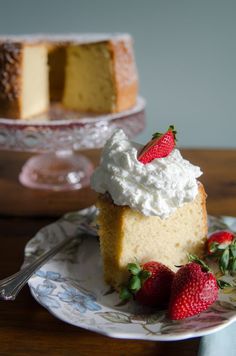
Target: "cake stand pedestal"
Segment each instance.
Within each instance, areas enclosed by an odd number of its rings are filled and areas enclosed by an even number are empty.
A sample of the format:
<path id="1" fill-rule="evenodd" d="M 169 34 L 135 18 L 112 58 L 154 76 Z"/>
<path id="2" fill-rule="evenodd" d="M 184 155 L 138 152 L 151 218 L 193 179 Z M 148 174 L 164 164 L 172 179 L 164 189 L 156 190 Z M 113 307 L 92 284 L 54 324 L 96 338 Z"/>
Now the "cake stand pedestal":
<path id="1" fill-rule="evenodd" d="M 63 150 L 33 156 L 25 163 L 19 176 L 20 181 L 24 186 L 39 189 L 48 189 L 58 191 L 79 189 L 88 185 L 93 169 L 92 163 L 83 155 L 75 155 L 74 152 L 68 149 L 69 150 Z"/>
<path id="2" fill-rule="evenodd" d="M 75 151 L 81 151 L 91 149 L 97 149 L 103 147 L 106 141 L 111 135 L 116 128 L 122 128 L 130 139 L 143 130 L 145 121 L 145 100 L 139 96 L 136 106 L 131 109 L 121 113 L 105 115 L 93 115 L 88 116 L 80 114 L 76 112 L 66 111 L 57 104 L 52 104 L 49 112 L 45 115 L 29 120 L 24 120 L 0 119 L 0 150 L 38 153 L 26 161 L 21 170 L 19 177 L 20 183 L 29 188 L 45 190 L 58 191 L 78 190 L 89 185 L 90 177 L 93 171 L 93 165 L 89 159 L 82 154 L 75 154 Z"/>

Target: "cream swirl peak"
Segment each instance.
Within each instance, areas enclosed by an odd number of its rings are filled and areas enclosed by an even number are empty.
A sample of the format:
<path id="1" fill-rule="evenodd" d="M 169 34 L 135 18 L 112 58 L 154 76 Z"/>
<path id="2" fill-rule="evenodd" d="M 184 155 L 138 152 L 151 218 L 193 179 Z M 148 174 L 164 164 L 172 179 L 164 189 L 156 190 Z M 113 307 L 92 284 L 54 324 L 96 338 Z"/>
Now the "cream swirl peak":
<path id="1" fill-rule="evenodd" d="M 104 147 L 99 167 L 96 169 L 91 179 L 91 187 L 96 191 L 103 194 L 108 192 L 116 205 L 127 206 L 147 216 L 158 216 L 161 218 L 165 218 L 186 202 L 192 201 L 196 196 L 198 192 L 198 182 L 196 180 L 202 173 L 199 167 L 193 165 L 182 157 L 180 151 L 175 148 L 167 157 L 155 159 L 148 164 L 144 164 L 138 161 L 137 156 L 139 150 L 141 146 L 130 141 L 121 129 L 117 129 L 113 134 Z"/>

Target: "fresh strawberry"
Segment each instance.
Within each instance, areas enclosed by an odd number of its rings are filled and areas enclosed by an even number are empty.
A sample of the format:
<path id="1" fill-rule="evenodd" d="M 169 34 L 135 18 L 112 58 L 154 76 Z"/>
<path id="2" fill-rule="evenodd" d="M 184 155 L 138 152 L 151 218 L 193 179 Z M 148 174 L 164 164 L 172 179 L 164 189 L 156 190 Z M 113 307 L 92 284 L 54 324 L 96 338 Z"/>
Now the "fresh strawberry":
<path id="1" fill-rule="evenodd" d="M 163 158 L 167 156 L 171 153 L 175 146 L 176 136 L 176 132 L 173 125 L 170 125 L 166 133 L 162 134 L 163 133 L 155 133 L 153 136 L 151 141 L 147 143 L 139 153 L 138 156 L 138 160 L 144 164 L 146 164 L 157 158 Z"/>
<path id="2" fill-rule="evenodd" d="M 232 272 L 236 272 L 236 241 L 235 236 L 232 232 L 228 231 L 219 231 L 210 235 L 207 241 L 207 247 L 208 257 L 214 257 L 218 261 L 221 272 L 224 273 L 227 271 Z"/>
<path id="3" fill-rule="evenodd" d="M 234 235 L 232 232 L 226 231 L 218 231 L 213 233 L 209 236 L 209 237 L 207 241 L 207 250 L 208 254 L 212 254 L 212 253 L 216 252 L 217 248 L 221 245 L 229 245 L 232 241 L 234 239 Z"/>
<path id="4" fill-rule="evenodd" d="M 172 281 L 174 276 L 174 272 L 164 265 L 160 263 L 154 261 L 150 261 L 140 266 L 138 263 L 132 263 L 128 264 L 128 269 L 130 273 L 130 277 L 129 282 L 127 287 L 123 287 L 121 290 L 120 296 L 122 300 L 129 299 L 132 297 L 140 304 L 152 307 L 159 307 L 159 308 L 167 306 L 169 300 L 171 288 Z"/>
<path id="5" fill-rule="evenodd" d="M 214 303 L 218 296 L 218 292 L 219 288 L 223 288 L 229 284 L 221 280 L 217 281 L 214 275 L 206 264 L 195 256 L 189 255 L 190 262 L 179 269 L 175 276 L 172 284 L 171 295 L 168 313 L 171 320 L 179 320 L 198 314 L 207 309 L 210 305 Z"/>

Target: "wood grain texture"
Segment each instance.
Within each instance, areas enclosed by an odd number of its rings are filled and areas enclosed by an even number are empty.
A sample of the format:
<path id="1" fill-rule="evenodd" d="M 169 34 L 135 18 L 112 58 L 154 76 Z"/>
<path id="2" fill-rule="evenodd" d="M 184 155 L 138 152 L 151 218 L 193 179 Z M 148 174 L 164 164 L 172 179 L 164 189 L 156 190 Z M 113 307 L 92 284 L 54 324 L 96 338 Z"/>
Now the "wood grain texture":
<path id="1" fill-rule="evenodd" d="M 45 353 L 49 355 L 123 355 L 143 355 L 170 356 L 174 355 L 189 356 L 197 355 L 199 338 L 176 342 L 154 342 L 135 340 L 127 340 L 113 339 L 65 324 L 51 315 L 32 298 L 29 289 L 25 287 L 14 302 L 0 302 L 0 355 L 40 355 Z M 15 272 L 21 265 L 23 258 L 23 250 L 26 243 L 38 230 L 56 219 L 46 215 L 53 215 L 54 209 L 56 217 L 62 207 L 63 196 L 54 199 L 50 212 L 45 212 L 43 202 L 39 211 L 35 209 L 39 199 L 51 197 L 50 192 L 37 195 L 33 192 L 24 192 L 28 194 L 27 210 L 19 197 L 17 189 L 3 192 L 4 187 L 4 180 L 7 175 L 7 167 L 4 163 L 4 173 L 1 169 L 0 187 L 1 195 L 0 199 L 1 203 L 0 232 L 1 245 L 0 254 L 0 279 Z M 236 150 L 183 150 L 183 155 L 194 163 L 200 165 L 204 173 L 201 179 L 205 186 L 208 196 L 208 213 L 216 215 L 236 215 Z M 9 203 L 4 207 L 1 200 L 8 193 L 8 200 L 24 210 L 24 215 L 33 213 L 39 217 L 13 217 L 9 215 L 16 215 L 17 208 Z M 71 202 L 66 198 L 67 207 L 71 207 Z M 72 205 L 76 208 L 75 197 Z M 87 199 L 87 192 L 82 199 Z M 0 168 L 2 168 L 2 161 L 0 160 Z M 3 204 L 7 204 L 6 197 Z M 55 205 L 59 203 L 60 209 Z M 14 165 L 12 160 L 9 165 Z M 81 201 L 82 207 L 85 202 Z M 20 193 L 21 187 L 18 187 Z"/>

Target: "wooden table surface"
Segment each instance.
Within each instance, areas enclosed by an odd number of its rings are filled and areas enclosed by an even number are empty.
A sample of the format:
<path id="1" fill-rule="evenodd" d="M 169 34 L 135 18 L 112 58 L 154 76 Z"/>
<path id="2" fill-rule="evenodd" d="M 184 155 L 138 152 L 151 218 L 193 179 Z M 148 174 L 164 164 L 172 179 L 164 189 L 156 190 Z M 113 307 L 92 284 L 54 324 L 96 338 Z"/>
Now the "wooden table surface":
<path id="1" fill-rule="evenodd" d="M 57 319 L 35 301 L 30 294 L 28 287 L 25 287 L 14 302 L 0 301 L 0 355 L 88 355 L 92 354 L 97 355 L 161 355 L 170 356 L 180 354 L 184 356 L 198 355 L 199 338 L 175 342 L 152 342 L 146 341 L 113 339 L 82 329 L 71 326 Z M 201 179 L 205 186 L 208 196 L 208 213 L 216 215 L 236 215 L 236 150 L 202 150 L 182 150 L 184 156 L 200 166 L 204 173 Z M 12 213 L 8 203 L 5 212 L 3 204 L 1 207 L 0 228 L 1 247 L 0 252 L 0 279 L 18 270 L 23 260 L 23 250 L 27 241 L 42 227 L 56 219 L 50 210 L 51 217 L 41 211 L 41 217 L 38 211 L 35 217 L 15 216 L 20 204 L 25 215 L 27 215 L 23 202 L 18 200 L 16 194 L 17 189 L 10 190 L 6 187 L 5 192 L 8 196 L 10 201 L 14 201 L 17 206 L 12 206 Z M 39 192 L 30 191 L 31 197 L 28 208 L 32 205 L 32 211 L 37 211 L 36 206 Z M 4 199 L 4 183 L 7 173 L 6 165 L 4 165 L 4 179 L 0 179 L 1 194 Z M 65 205 L 68 204 L 68 198 L 65 198 Z M 59 215 L 56 208 L 55 215 Z M 22 187 L 18 187 L 19 192 Z"/>

